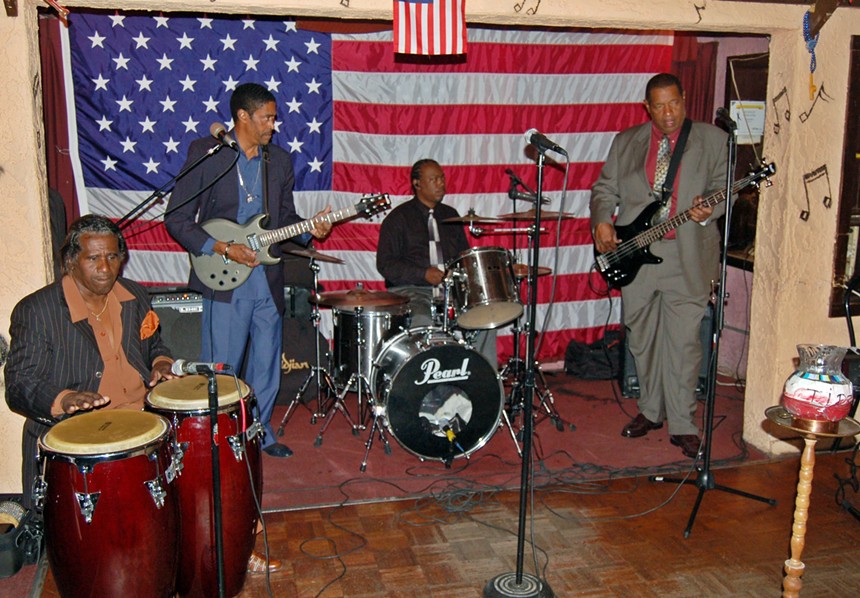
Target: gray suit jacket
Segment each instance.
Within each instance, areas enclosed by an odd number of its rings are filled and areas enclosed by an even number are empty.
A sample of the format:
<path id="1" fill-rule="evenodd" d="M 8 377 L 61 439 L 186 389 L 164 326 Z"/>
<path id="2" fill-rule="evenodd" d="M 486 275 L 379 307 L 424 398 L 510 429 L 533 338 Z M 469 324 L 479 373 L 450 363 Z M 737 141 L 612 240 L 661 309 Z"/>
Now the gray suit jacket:
<path id="1" fill-rule="evenodd" d="M 614 139 L 599 178 L 593 185 L 590 205 L 592 231 L 598 223 L 611 222 L 617 206 L 617 225 L 628 225 L 654 200 L 645 171 L 652 125 L 650 121 L 621 132 Z M 697 195 L 706 195 L 725 188 L 727 170 L 726 133 L 712 125 L 694 122 L 684 150 L 678 176 L 678 212 L 688 209 Z M 716 221 L 726 210 L 722 202 L 716 206 L 713 214 L 705 226 L 690 222 L 680 226 L 676 231 L 679 250 L 683 260 L 683 274 L 690 288 L 702 293 L 710 292 L 710 281 L 717 276 L 720 251 L 720 237 Z"/>

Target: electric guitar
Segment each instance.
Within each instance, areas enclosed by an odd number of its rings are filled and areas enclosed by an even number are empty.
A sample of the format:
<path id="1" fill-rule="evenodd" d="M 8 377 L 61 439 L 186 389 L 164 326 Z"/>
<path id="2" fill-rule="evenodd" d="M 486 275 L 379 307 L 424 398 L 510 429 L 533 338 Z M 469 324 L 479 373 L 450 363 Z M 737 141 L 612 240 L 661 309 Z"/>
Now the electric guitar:
<path id="1" fill-rule="evenodd" d="M 245 244 L 258 253 L 258 261 L 263 265 L 273 265 L 279 263 L 281 258 L 271 256 L 268 250 L 270 246 L 314 229 L 317 223 L 329 222 L 334 224 L 356 216 L 369 217 L 390 208 L 390 200 L 387 194 L 365 196 L 354 206 L 332 211 L 329 215 L 320 216 L 274 230 L 265 230 L 260 223 L 266 216 L 261 214 L 241 225 L 226 219 L 212 219 L 205 222 L 200 226 L 212 237 L 219 240 Z M 200 280 L 209 288 L 219 291 L 227 291 L 235 289 L 245 282 L 250 275 L 252 268 L 223 258 L 219 254 L 203 255 L 189 254 L 192 267 Z"/>
<path id="2" fill-rule="evenodd" d="M 601 254 L 595 250 L 596 268 L 610 287 L 620 288 L 633 281 L 642 265 L 647 264 L 657 264 L 663 262 L 662 258 L 653 255 L 650 251 L 650 245 L 661 238 L 670 231 L 689 221 L 692 208 L 680 213 L 652 227 L 651 220 L 662 205 L 656 201 L 646 207 L 631 224 L 623 226 L 616 226 L 616 235 L 621 241 L 614 250 Z M 762 166 L 759 170 L 735 182 L 731 190 L 734 193 L 752 184 L 756 184 L 777 172 L 773 162 Z M 700 205 L 713 207 L 726 199 L 726 193 L 723 189 L 704 198 Z"/>

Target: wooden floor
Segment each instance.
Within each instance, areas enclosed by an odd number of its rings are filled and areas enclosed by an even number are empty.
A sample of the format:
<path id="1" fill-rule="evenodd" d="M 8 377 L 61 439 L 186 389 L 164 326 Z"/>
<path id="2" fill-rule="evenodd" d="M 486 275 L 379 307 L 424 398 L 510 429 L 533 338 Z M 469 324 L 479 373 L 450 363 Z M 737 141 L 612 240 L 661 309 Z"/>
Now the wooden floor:
<path id="1" fill-rule="evenodd" d="M 535 554 L 527 546 L 523 571 L 534 574 L 536 557 L 538 570 L 556 596 L 692 597 L 705 596 L 757 597 L 780 596 L 784 561 L 789 555 L 799 457 L 764 464 L 712 471 L 714 483 L 779 500 L 776 507 L 715 489 L 705 492 L 689 539 L 682 535 L 698 493 L 698 486 L 651 482 L 644 478 L 581 484 L 572 479 L 535 492 L 527 536 L 535 538 Z M 270 590 L 266 590 L 266 575 L 249 575 L 241 596 L 326 597 L 480 596 L 487 579 L 516 572 L 519 493 L 494 493 L 492 489 L 469 487 L 433 499 L 356 505 L 347 507 L 272 513 L 266 515 L 270 553 L 286 562 L 283 570 L 270 576 Z M 860 591 L 860 521 L 836 504 L 835 493 L 839 485 L 833 474 L 849 479 L 851 452 L 817 455 L 805 547 L 801 559 L 806 564 L 802 597 L 856 596 Z M 58 596 L 49 573 L 42 597 Z M 848 487 L 847 497 L 855 505 L 860 505 L 860 496 Z"/>

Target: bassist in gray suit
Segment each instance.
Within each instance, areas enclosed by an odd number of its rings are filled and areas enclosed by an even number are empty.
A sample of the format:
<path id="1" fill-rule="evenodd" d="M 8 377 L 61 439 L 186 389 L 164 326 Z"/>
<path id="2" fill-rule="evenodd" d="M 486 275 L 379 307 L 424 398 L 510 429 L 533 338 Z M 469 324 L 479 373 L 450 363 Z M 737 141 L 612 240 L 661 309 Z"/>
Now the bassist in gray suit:
<path id="1" fill-rule="evenodd" d="M 706 194 L 724 189 L 727 167 L 726 134 L 715 126 L 702 123 L 690 123 L 679 163 L 671 186 L 666 173 L 686 120 L 685 96 L 681 83 L 674 75 L 663 73 L 653 77 L 647 84 L 644 105 L 651 121 L 622 131 L 614 140 L 598 180 L 593 185 L 590 205 L 592 232 L 597 253 L 613 252 L 624 239 L 619 239 L 612 219 L 617 207 L 616 225 L 630 225 L 655 201 L 665 200 L 665 210 L 655 212 L 653 225 L 688 209 L 691 222 L 679 227 L 651 245 L 650 251 L 663 260 L 658 264 L 644 263 L 631 282 L 621 290 L 624 321 L 630 332 L 630 350 L 635 359 L 640 383 L 639 415 L 622 430 L 622 435 L 629 438 L 641 437 L 667 423 L 670 442 L 681 448 L 685 456 L 695 459 L 700 447 L 698 427 L 693 418 L 696 408 L 696 388 L 702 355 L 699 332 L 711 291 L 711 284 L 719 275 L 720 237 L 716 219 L 725 212 L 723 203 L 713 207 L 698 204 Z"/>

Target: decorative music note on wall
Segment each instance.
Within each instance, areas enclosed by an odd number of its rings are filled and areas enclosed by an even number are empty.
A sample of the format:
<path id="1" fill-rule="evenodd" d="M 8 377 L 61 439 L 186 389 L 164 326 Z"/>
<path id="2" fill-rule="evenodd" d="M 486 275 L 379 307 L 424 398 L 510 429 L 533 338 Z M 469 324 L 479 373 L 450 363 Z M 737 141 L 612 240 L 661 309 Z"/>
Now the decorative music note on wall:
<path id="1" fill-rule="evenodd" d="M 801 122 L 805 123 L 811 114 L 815 106 L 819 99 L 821 99 L 825 102 L 835 99 L 827 94 L 824 88 L 824 84 L 822 83 L 818 90 L 815 99 L 812 104 L 807 111 L 801 113 L 799 117 Z"/>
<path id="2" fill-rule="evenodd" d="M 697 24 L 702 22 L 701 21 L 703 20 L 702 13 L 707 7 L 707 3 L 706 1 L 700 6 L 694 3 L 694 7 L 697 13 L 698 18 L 696 22 Z"/>
<path id="3" fill-rule="evenodd" d="M 804 174 L 803 177 L 807 203 L 807 209 L 801 211 L 800 216 L 801 220 L 808 221 L 810 214 L 810 208 L 812 204 L 812 199 L 820 197 L 825 208 L 830 209 L 832 206 L 832 196 L 828 170 L 826 164 L 821 166 L 810 172 Z"/>
<path id="4" fill-rule="evenodd" d="M 781 91 L 772 99 L 775 111 L 774 134 L 779 134 L 780 130 L 780 119 L 782 115 L 787 123 L 790 121 L 791 115 L 791 111 L 787 88 L 783 87 Z"/>
<path id="5" fill-rule="evenodd" d="M 536 14 L 540 5 L 541 0 L 537 0 L 534 2 L 534 6 L 526 10 L 526 14 L 531 15 Z M 524 0 L 514 4 L 514 9 L 517 13 L 521 12 L 529 0 Z"/>

